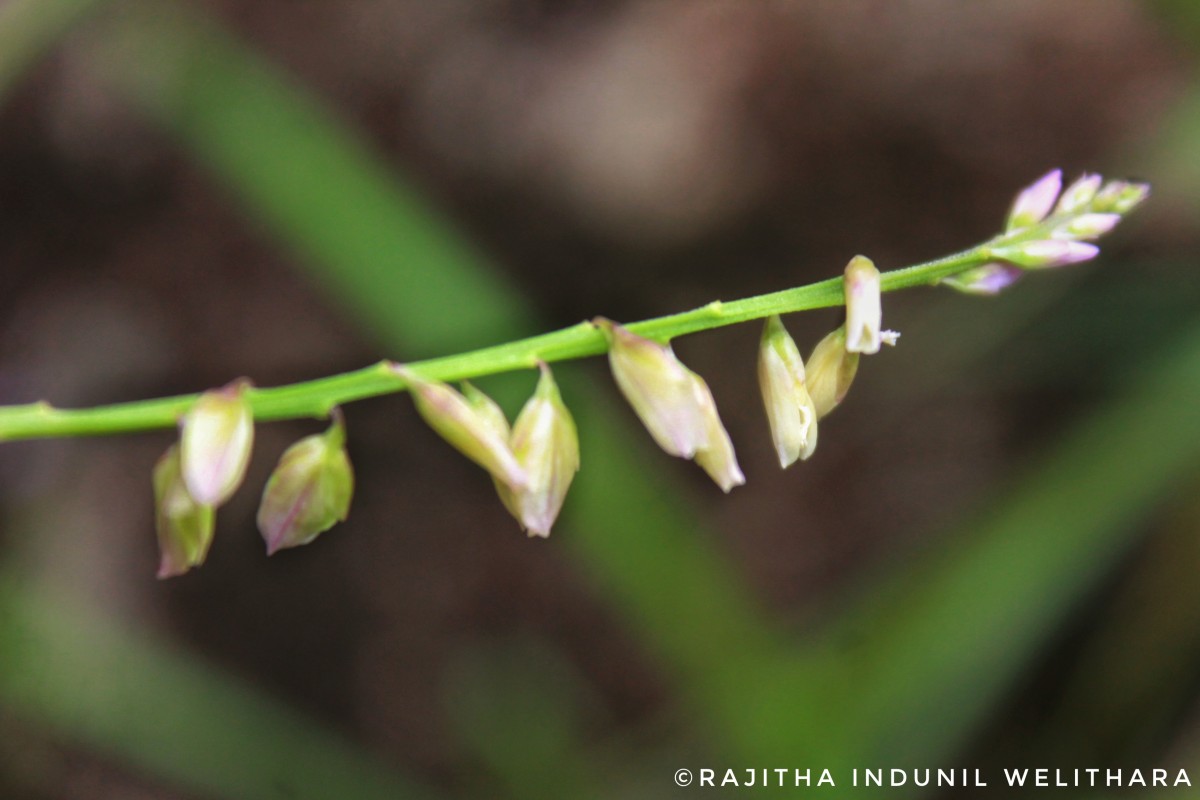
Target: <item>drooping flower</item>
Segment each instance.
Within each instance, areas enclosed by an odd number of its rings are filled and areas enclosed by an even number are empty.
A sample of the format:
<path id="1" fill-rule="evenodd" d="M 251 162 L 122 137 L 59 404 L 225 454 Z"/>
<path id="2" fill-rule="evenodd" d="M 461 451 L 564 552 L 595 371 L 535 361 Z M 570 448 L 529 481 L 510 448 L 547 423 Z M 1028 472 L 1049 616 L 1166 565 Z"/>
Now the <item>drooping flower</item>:
<path id="1" fill-rule="evenodd" d="M 541 363 L 539 381 L 533 395 L 526 403 L 513 425 L 509 441 L 513 452 L 528 477 L 527 486 L 516 492 L 497 482 L 497 488 L 504 504 L 530 535 L 547 537 L 561 509 L 567 492 L 579 467 L 579 444 L 574 420 L 562 401 L 560 393 L 548 366 Z"/>
<path id="2" fill-rule="evenodd" d="M 153 481 L 156 509 L 156 531 L 160 552 L 160 562 L 157 577 L 161 579 L 181 575 L 204 562 L 213 539 L 215 520 L 214 507 L 197 502 L 189 492 L 183 477 L 179 444 L 173 444 L 158 461 L 153 471 Z"/>
<path id="3" fill-rule="evenodd" d="M 786 468 L 799 459 L 807 459 L 814 453 L 817 443 L 817 411 L 807 388 L 805 367 L 797 346 L 784 327 L 779 316 L 775 314 L 766 321 L 760 343 L 757 373 L 772 436 L 781 467 Z"/>
<path id="4" fill-rule="evenodd" d="M 514 455 L 504 434 L 496 428 L 494 419 L 447 384 L 423 378 L 406 367 L 396 365 L 393 370 L 408 383 L 416 408 L 424 420 L 446 441 L 515 492 L 528 484 L 528 477 Z"/>
<path id="5" fill-rule="evenodd" d="M 257 517 L 257 523 L 270 555 L 282 549 L 304 545 L 348 516 L 355 478 L 344 446 L 345 434 L 343 416 L 335 409 L 332 424 L 326 432 L 305 437 L 286 449 L 265 487 Z"/>
<path id="6" fill-rule="evenodd" d="M 598 319 L 594 322 L 608 337 L 610 367 L 618 387 L 656 442 L 670 455 L 696 460 L 725 492 L 745 481 L 738 464 L 729 438 L 721 422 L 707 383 L 678 360 L 670 346 L 634 334 L 618 324 L 606 319 Z"/>
<path id="7" fill-rule="evenodd" d="M 240 379 L 222 388 L 208 391 L 201 395 L 182 419 L 181 440 L 182 474 L 190 494 L 198 503 L 215 507 L 224 503 L 237 489 L 244 478 L 253 443 L 254 433 L 253 415 L 244 394 L 250 385 L 248 380 Z"/>
<path id="8" fill-rule="evenodd" d="M 840 327 L 823 338 L 815 347 L 807 362 L 806 375 L 806 385 L 819 419 L 831 412 L 845 397 L 856 375 L 860 357 L 858 353 L 850 352 L 846 349 L 846 333 L 844 327 Z"/>
<path id="9" fill-rule="evenodd" d="M 880 350 L 882 317 L 881 304 L 881 282 L 880 273 L 871 260 L 861 255 L 853 258 L 846 266 L 843 279 L 846 308 L 846 350 L 856 353 L 874 354 Z"/>

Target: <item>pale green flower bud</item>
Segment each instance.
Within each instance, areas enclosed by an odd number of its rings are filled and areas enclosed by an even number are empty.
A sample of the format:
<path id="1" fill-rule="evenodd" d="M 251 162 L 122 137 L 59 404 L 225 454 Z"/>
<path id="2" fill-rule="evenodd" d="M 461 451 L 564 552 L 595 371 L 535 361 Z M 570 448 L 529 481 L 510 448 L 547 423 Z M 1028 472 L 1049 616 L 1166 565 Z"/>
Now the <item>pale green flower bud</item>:
<path id="1" fill-rule="evenodd" d="M 1106 184 L 1096 195 L 1092 203 L 1092 210 L 1098 212 L 1111 212 L 1124 215 L 1132 211 L 1149 196 L 1150 185 L 1143 183 L 1114 180 Z"/>
<path id="2" fill-rule="evenodd" d="M 807 363 L 806 376 L 806 386 L 819 418 L 824 417 L 842 402 L 856 376 L 860 355 L 846 350 L 846 333 L 844 328 L 838 328 L 822 339 L 814 349 Z"/>
<path id="3" fill-rule="evenodd" d="M 758 378 L 773 440 L 781 466 L 786 468 L 799 459 L 807 459 L 814 453 L 817 443 L 817 412 L 806 386 L 806 377 L 804 364 L 795 342 L 785 329 L 779 316 L 775 315 L 766 320 L 760 344 L 758 363 Z"/>
<path id="4" fill-rule="evenodd" d="M 205 392 L 182 419 L 181 444 L 182 473 L 189 492 L 199 503 L 216 507 L 224 503 L 241 484 L 248 464 L 254 437 L 253 415 L 244 394 L 250 382 L 241 378 L 222 388 Z"/>
<path id="5" fill-rule="evenodd" d="M 510 438 L 511 430 L 506 415 L 497 403 L 471 383 L 464 381 L 462 383 L 464 397 L 468 403 L 477 413 L 482 421 L 506 440 Z"/>
<path id="6" fill-rule="evenodd" d="M 424 420 L 446 441 L 497 479 L 515 491 L 524 488 L 528 483 L 527 475 L 514 456 L 505 436 L 496 426 L 496 420 L 490 411 L 481 409 L 447 384 L 422 378 L 405 367 L 396 366 L 394 371 L 408 383 L 416 408 Z"/>
<path id="7" fill-rule="evenodd" d="M 1051 234 L 1054 239 L 1077 240 L 1086 240 L 1099 238 L 1113 229 L 1122 219 L 1121 215 L 1116 213 L 1083 213 L 1075 216 L 1065 223 L 1054 229 Z"/>
<path id="8" fill-rule="evenodd" d="M 160 553 L 160 563 L 157 575 L 160 579 L 181 575 L 204 562 L 213 538 L 215 520 L 214 507 L 198 503 L 189 492 L 183 479 L 179 444 L 171 446 L 156 464 L 153 473 L 153 483 L 156 507 L 156 530 Z"/>
<path id="9" fill-rule="evenodd" d="M 598 319 L 594 322 L 606 335 L 610 342 L 609 355 L 610 366 L 617 385 L 656 442 L 668 453 L 675 456 L 695 459 L 725 491 L 744 482 L 728 436 L 720 420 L 710 391 L 704 381 L 680 362 L 670 347 L 636 335 L 610 320 Z"/>
<path id="10" fill-rule="evenodd" d="M 514 454 L 528 476 L 527 488 L 514 492 L 497 482 L 497 489 L 505 505 L 531 536 L 548 536 L 579 466 L 579 446 L 575 424 L 571 415 L 563 403 L 557 386 L 547 365 L 543 363 L 538 384 L 534 394 L 523 407 L 512 428 L 510 444 Z"/>
<path id="11" fill-rule="evenodd" d="M 861 255 L 853 258 L 847 265 L 844 275 L 844 290 L 846 305 L 846 348 L 849 352 L 872 354 L 879 352 L 881 344 L 881 296 L 880 273 L 871 260 Z"/>
<path id="12" fill-rule="evenodd" d="M 1102 177 L 1097 174 L 1085 174 L 1064 190 L 1054 210 L 1055 214 L 1074 214 L 1086 210 L 1096 196 L 1102 183 Z"/>
<path id="13" fill-rule="evenodd" d="M 270 556 L 279 550 L 309 543 L 319 535 L 347 517 L 353 492 L 354 480 L 352 469 L 344 446 L 344 423 L 341 414 L 335 408 L 332 425 L 326 432 L 305 437 L 287 449 L 266 484 L 257 516 L 257 523 Z"/>

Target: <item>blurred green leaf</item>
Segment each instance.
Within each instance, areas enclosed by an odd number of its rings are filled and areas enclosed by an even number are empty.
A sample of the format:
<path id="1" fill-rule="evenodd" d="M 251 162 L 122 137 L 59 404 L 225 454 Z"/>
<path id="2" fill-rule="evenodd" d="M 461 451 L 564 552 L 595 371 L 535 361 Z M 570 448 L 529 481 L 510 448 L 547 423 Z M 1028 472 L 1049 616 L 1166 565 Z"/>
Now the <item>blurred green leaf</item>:
<path id="1" fill-rule="evenodd" d="M 327 800 L 334 797 L 394 799 L 427 796 L 352 745 L 245 684 L 213 670 L 193 653 L 179 652 L 162 640 L 123 628 L 92 613 L 87 607 L 10 576 L 2 576 L 0 588 L 0 702 L 23 717 L 64 733 L 68 741 L 79 743 L 203 795 L 255 800 Z"/>

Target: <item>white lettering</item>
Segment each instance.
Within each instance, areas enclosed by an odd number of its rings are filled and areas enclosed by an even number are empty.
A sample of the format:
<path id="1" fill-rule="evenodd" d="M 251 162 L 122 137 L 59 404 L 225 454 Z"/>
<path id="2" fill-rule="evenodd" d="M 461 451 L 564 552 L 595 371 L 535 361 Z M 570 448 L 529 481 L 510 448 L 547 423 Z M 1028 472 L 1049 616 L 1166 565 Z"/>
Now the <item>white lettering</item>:
<path id="1" fill-rule="evenodd" d="M 1005 767 L 1004 772 L 1006 781 L 1009 788 L 1014 786 L 1023 787 L 1027 778 L 1029 769 L 1016 769 L 1010 770 Z"/>
<path id="2" fill-rule="evenodd" d="M 738 784 L 736 776 L 733 769 L 729 769 L 728 768 L 722 781 L 721 786 L 725 786 L 730 784 L 737 786 Z"/>
<path id="3" fill-rule="evenodd" d="M 1189 777 L 1187 773 L 1184 769 L 1180 769 L 1175 781 L 1175 786 L 1184 785 L 1190 786 L 1192 785 Z"/>
<path id="4" fill-rule="evenodd" d="M 829 786 L 834 786 L 836 785 L 828 768 L 822 770 L 821 776 L 818 781 L 818 786 L 828 785 Z"/>
<path id="5" fill-rule="evenodd" d="M 702 768 L 700 771 L 700 786 L 713 786 L 714 774 L 714 770 Z"/>

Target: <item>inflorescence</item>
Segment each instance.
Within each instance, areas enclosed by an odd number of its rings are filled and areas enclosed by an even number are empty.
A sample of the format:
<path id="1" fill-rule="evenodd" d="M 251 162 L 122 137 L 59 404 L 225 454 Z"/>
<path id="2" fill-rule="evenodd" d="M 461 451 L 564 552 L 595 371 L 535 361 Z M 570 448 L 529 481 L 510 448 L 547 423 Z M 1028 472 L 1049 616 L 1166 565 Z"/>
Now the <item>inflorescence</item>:
<path id="1" fill-rule="evenodd" d="M 548 537 L 581 462 L 576 427 L 546 362 L 537 360 L 540 375 L 535 391 L 511 425 L 499 405 L 465 380 L 460 391 L 409 366 L 385 362 L 383 369 L 412 395 L 418 413 L 443 439 L 490 474 L 501 502 L 530 536 Z M 816 452 L 818 423 L 845 399 L 862 357 L 896 344 L 899 334 L 882 328 L 881 275 L 869 258 L 856 255 L 845 268 L 842 284 L 846 321 L 819 341 L 805 362 L 778 314 L 767 311 L 757 361 L 758 379 L 774 446 L 783 469 Z M 153 471 L 157 533 L 161 555 L 159 578 L 182 574 L 204 562 L 214 534 L 216 508 L 226 502 L 243 481 L 255 434 L 250 382 L 244 379 L 200 395 L 179 419 L 180 439 L 161 458 Z M 966 265 L 954 273 L 930 275 L 920 283 L 940 283 L 970 294 L 996 294 L 1031 272 L 1089 260 L 1100 252 L 1094 242 L 1149 196 L 1148 185 L 1085 175 L 1063 190 L 1061 172 L 1055 169 L 1018 194 L 1002 234 L 972 251 Z M 724 492 L 746 482 L 707 383 L 677 358 L 668 342 L 644 337 L 609 319 L 597 318 L 590 324 L 603 335 L 614 382 L 656 443 L 670 455 L 695 461 Z M 308 543 L 348 515 L 354 480 L 345 445 L 345 421 L 335 406 L 328 431 L 301 439 L 284 453 L 266 485 L 256 521 L 270 553 Z"/>

